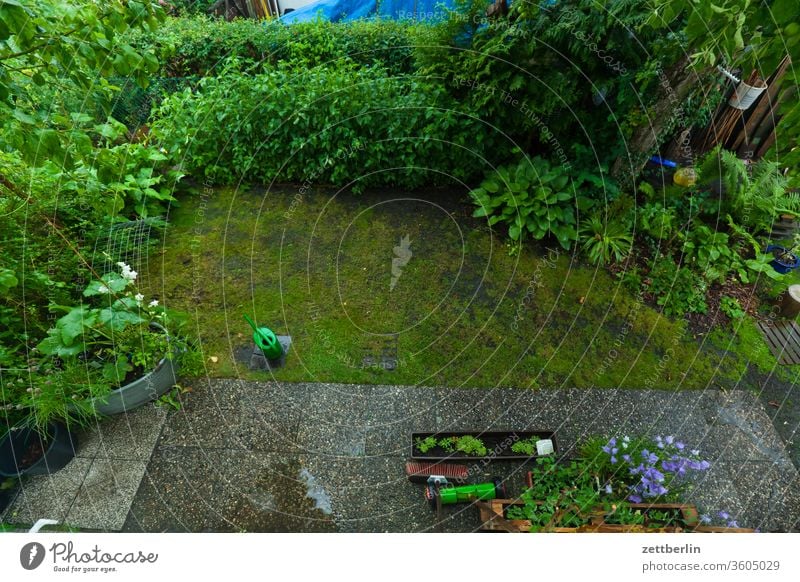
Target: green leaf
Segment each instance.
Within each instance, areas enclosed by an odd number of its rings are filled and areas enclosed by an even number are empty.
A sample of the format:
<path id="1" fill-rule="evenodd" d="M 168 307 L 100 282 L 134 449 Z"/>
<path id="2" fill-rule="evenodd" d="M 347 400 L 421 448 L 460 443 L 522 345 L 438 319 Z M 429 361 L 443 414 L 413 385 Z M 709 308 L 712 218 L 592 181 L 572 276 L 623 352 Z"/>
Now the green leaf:
<path id="1" fill-rule="evenodd" d="M 12 288 L 16 287 L 19 282 L 14 272 L 9 269 L 0 268 L 0 294 L 5 294 Z"/>
<path id="2" fill-rule="evenodd" d="M 102 374 L 105 379 L 117 385 L 121 385 L 128 373 L 134 369 L 133 365 L 131 364 L 126 356 L 120 356 L 113 362 L 107 362 L 103 367 Z"/>
<path id="3" fill-rule="evenodd" d="M 71 310 L 68 314 L 59 319 L 56 324 L 56 328 L 60 331 L 61 342 L 66 346 L 71 346 L 75 339 L 82 336 L 86 328 L 90 328 L 97 320 L 97 315 L 95 311 L 83 306 Z"/>
<path id="4" fill-rule="evenodd" d="M 500 188 L 499 184 L 493 180 L 486 180 L 481 184 L 482 189 L 488 192 L 493 193 L 497 193 Z"/>
<path id="5" fill-rule="evenodd" d="M 99 322 L 115 331 L 122 331 L 129 325 L 134 325 L 147 321 L 137 314 L 126 311 L 107 308 L 101 310 L 99 316 Z"/>
<path id="6" fill-rule="evenodd" d="M 23 123 L 29 125 L 36 125 L 36 119 L 24 112 L 19 109 L 14 109 L 13 114 L 14 118 Z"/>

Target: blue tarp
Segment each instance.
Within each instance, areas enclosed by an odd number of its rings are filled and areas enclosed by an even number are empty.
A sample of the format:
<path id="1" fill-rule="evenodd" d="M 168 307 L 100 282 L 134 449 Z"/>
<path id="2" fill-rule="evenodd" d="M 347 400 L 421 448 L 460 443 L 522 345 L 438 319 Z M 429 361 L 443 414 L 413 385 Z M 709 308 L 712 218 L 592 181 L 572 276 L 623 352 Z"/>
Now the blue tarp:
<path id="1" fill-rule="evenodd" d="M 453 7 L 453 0 L 319 0 L 280 17 L 283 23 L 307 22 L 315 20 L 318 16 L 325 20 L 333 22 L 346 22 L 366 18 L 377 17 L 393 19 L 433 20 L 442 19 L 444 15 L 443 7 Z"/>

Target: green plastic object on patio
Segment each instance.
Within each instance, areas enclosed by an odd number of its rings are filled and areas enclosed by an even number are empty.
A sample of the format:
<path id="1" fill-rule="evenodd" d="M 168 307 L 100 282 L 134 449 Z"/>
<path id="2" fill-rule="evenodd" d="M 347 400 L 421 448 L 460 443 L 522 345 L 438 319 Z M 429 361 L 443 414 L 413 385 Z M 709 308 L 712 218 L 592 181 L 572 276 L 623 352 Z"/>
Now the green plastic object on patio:
<path id="1" fill-rule="evenodd" d="M 244 318 L 254 331 L 253 338 L 256 345 L 268 359 L 275 359 L 280 358 L 283 353 L 283 348 L 275 334 L 272 330 L 266 327 L 257 327 L 255 323 L 244 313 Z"/>

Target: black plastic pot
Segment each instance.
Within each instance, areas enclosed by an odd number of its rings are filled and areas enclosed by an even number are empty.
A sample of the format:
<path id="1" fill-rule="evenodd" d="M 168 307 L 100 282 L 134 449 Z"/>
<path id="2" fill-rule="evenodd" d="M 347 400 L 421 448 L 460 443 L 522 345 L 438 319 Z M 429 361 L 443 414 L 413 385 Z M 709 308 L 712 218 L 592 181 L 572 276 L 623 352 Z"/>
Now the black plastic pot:
<path id="1" fill-rule="evenodd" d="M 0 489 L 0 514 L 4 513 L 3 512 L 10 503 L 16 491 L 13 487 L 10 489 Z"/>
<path id="2" fill-rule="evenodd" d="M 21 428 L 9 431 L 0 443 L 0 476 L 9 477 L 14 477 L 26 475 L 41 475 L 54 473 L 64 467 L 74 458 L 77 447 L 77 439 L 63 424 L 54 422 L 49 425 L 48 435 L 44 436 L 34 429 L 28 428 Z M 44 450 L 44 454 L 36 461 L 24 468 L 20 468 L 19 464 L 28 449 L 34 444 L 38 444 Z"/>

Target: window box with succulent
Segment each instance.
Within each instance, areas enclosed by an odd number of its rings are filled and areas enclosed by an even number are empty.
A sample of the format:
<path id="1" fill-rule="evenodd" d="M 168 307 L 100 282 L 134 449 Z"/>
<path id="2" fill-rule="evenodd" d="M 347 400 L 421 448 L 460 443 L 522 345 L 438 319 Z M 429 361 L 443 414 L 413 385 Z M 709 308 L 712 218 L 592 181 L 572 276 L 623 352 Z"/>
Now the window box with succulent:
<path id="1" fill-rule="evenodd" d="M 555 434 L 551 431 L 473 431 L 461 432 L 455 431 L 443 433 L 420 432 L 411 434 L 412 447 L 411 458 L 421 460 L 492 459 L 505 460 L 524 460 L 554 453 L 556 449 Z"/>

